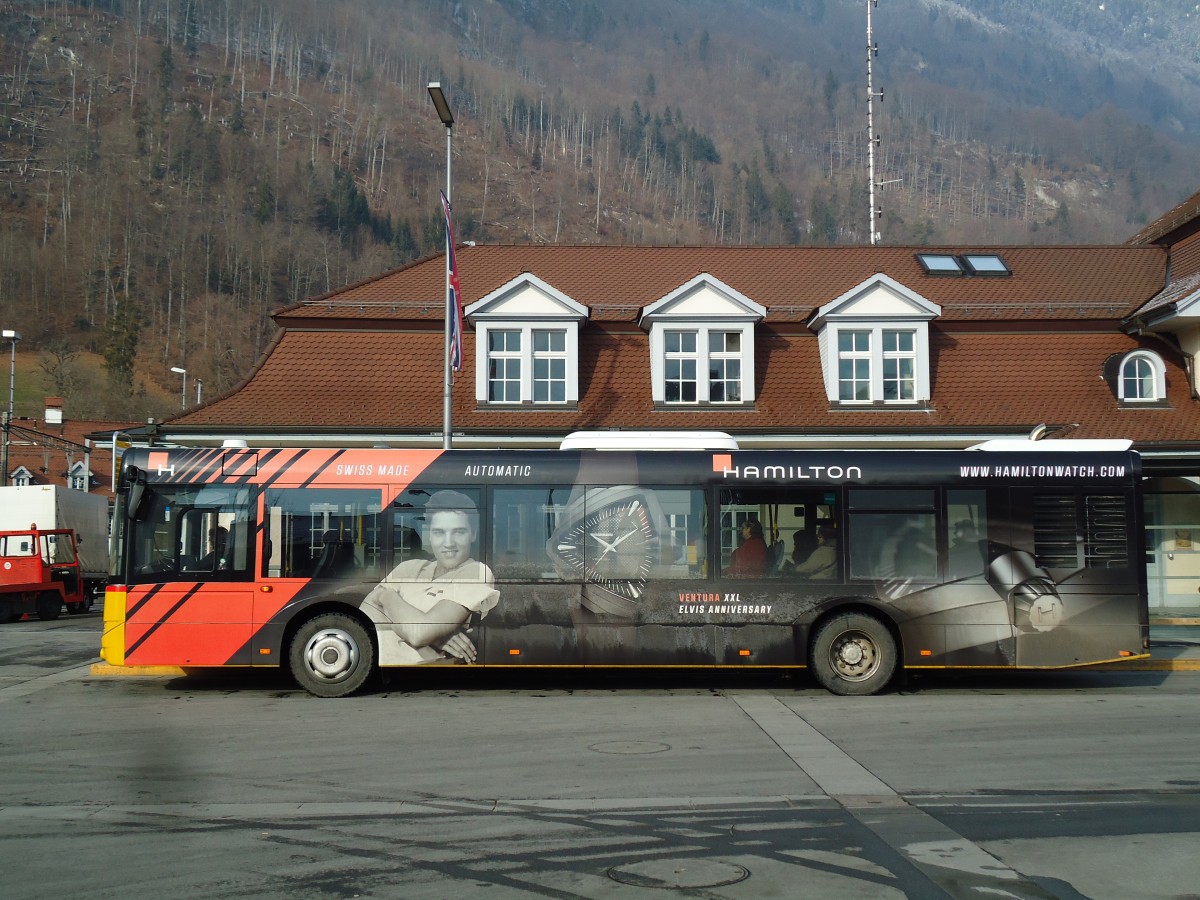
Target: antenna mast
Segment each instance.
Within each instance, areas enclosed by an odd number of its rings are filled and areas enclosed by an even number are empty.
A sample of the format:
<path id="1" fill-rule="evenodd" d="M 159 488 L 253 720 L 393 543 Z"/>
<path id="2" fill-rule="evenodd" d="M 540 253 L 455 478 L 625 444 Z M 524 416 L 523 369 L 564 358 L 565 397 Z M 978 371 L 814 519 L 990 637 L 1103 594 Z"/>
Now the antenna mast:
<path id="1" fill-rule="evenodd" d="M 877 97 L 882 103 L 883 91 L 875 92 L 873 84 L 873 62 L 878 53 L 878 47 L 873 35 L 872 9 L 877 6 L 878 0 L 867 0 L 867 120 L 869 183 L 869 211 L 868 230 L 871 245 L 875 245 L 881 236 L 876 228 L 877 219 L 882 216 L 882 209 L 876 206 L 875 191 L 876 187 L 875 164 L 875 153 L 880 138 L 875 134 L 873 115 L 874 102 Z"/>

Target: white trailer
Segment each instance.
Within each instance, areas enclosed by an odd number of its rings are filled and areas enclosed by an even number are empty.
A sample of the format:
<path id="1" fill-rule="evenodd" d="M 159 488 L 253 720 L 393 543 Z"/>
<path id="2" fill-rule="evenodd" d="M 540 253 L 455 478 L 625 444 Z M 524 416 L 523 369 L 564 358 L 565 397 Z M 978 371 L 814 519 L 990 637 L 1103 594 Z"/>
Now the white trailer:
<path id="1" fill-rule="evenodd" d="M 0 486 L 0 532 L 27 529 L 32 525 L 41 530 L 56 529 L 71 529 L 75 534 L 77 551 L 83 576 L 90 593 L 103 587 L 109 573 L 109 505 L 105 497 L 54 485 Z"/>

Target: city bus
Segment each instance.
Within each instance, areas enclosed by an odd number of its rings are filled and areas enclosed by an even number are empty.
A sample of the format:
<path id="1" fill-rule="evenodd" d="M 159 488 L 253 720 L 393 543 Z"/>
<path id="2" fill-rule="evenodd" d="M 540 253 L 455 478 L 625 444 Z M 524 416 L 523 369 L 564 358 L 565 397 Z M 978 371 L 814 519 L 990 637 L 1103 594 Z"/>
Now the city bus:
<path id="1" fill-rule="evenodd" d="M 311 694 L 331 698 L 357 692 L 384 668 L 424 665 L 560 667 L 760 667 L 808 669 L 819 685 L 842 696 L 876 694 L 913 669 L 1058 668 L 1147 657 L 1148 627 L 1139 456 L 1123 441 L 989 442 L 969 450 L 605 450 L 255 449 L 240 447 L 129 450 L 122 461 L 114 527 L 115 573 L 106 593 L 101 657 L 112 666 L 283 667 Z"/>

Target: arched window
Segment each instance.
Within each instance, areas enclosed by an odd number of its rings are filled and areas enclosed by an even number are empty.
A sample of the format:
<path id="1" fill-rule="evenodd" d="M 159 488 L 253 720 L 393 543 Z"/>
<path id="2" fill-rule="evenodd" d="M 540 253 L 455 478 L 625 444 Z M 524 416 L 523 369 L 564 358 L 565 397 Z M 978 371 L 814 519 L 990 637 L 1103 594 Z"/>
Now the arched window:
<path id="1" fill-rule="evenodd" d="M 1121 364 L 1118 382 L 1118 395 L 1120 400 L 1133 403 L 1159 401 L 1165 399 L 1165 366 L 1158 354 L 1144 350 L 1139 350 L 1127 354 Z"/>

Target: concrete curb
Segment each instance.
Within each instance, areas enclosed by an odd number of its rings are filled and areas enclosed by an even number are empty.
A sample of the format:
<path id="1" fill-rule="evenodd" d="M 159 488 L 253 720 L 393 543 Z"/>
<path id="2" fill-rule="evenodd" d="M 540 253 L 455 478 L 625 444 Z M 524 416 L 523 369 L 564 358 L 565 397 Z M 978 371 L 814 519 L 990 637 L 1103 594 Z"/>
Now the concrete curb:
<path id="1" fill-rule="evenodd" d="M 1200 671 L 1200 659 L 1190 658 L 1183 659 L 1158 659 L 1140 660 L 1128 663 L 1107 663 L 1084 667 L 1091 670 L 1124 671 L 1137 672 L 1159 672 Z"/>
<path id="2" fill-rule="evenodd" d="M 95 663 L 90 666 L 90 675 L 104 677 L 115 676 L 136 677 L 183 676 L 190 674 L 188 670 L 181 667 L 160 665 L 148 666 L 116 666 L 105 663 Z"/>

